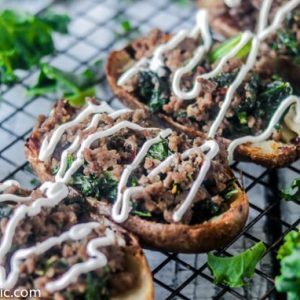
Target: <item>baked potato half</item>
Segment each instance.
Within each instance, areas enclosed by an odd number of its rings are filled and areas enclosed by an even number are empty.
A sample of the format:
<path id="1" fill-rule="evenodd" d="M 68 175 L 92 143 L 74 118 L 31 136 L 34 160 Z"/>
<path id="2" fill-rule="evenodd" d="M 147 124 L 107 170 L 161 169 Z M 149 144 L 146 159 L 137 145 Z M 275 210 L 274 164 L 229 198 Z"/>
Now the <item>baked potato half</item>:
<path id="1" fill-rule="evenodd" d="M 218 65 L 216 58 L 220 59 L 223 50 L 227 49 L 223 55 L 228 55 L 228 45 L 235 42 L 231 40 L 221 44 L 216 42 L 204 58 L 193 68 L 193 72 L 187 72 L 181 79 L 181 89 L 186 96 L 194 90 L 196 80 L 201 83 L 201 89 L 195 97 L 188 100 L 182 100 L 174 91 L 174 83 L 178 81 L 178 73 L 186 67 L 181 67 L 183 61 L 191 61 L 201 40 L 189 37 L 185 38 L 173 49 L 166 51 L 162 60 L 164 65 L 155 72 L 149 69 L 156 55 L 156 50 L 167 45 L 166 41 L 170 41 L 173 36 L 154 29 L 148 37 L 137 39 L 121 50 L 112 52 L 109 57 L 106 66 L 107 79 L 113 92 L 117 96 L 128 106 L 132 108 L 143 108 L 174 128 L 191 136 L 199 136 L 203 138 L 208 135 L 224 101 L 225 96 L 240 69 L 245 63 L 245 57 L 232 58 L 223 66 L 223 70 L 214 76 L 206 79 L 206 74 L 211 74 Z M 254 68 L 250 71 L 234 94 L 233 99 L 216 133 L 220 137 L 224 139 L 224 143 L 228 145 L 237 138 L 250 135 L 257 135 L 264 131 L 281 103 L 285 101 L 287 97 L 295 92 L 291 84 L 278 76 L 274 76 L 274 68 L 268 61 L 260 58 Z M 236 149 L 234 154 L 235 160 L 251 161 L 269 167 L 281 167 L 291 163 L 299 158 L 299 134 L 286 128 L 283 117 L 280 124 L 267 140 L 267 144 L 273 145 L 267 149 L 265 141 L 253 145 L 246 143 Z M 149 66 L 136 67 L 144 58 L 149 61 Z M 127 75 L 134 71 L 132 76 Z M 212 59 L 216 60 L 212 64 Z"/>
<path id="2" fill-rule="evenodd" d="M 74 190 L 61 183 L 54 183 L 46 182 L 38 189 L 31 192 L 21 189 L 16 181 L 8 181 L 0 184 L 2 204 L 1 209 L 2 216 L 1 225 L 1 265 L 2 275 L 0 279 L 1 288 L 10 290 L 12 295 L 14 290 L 22 289 L 38 291 L 31 299 L 86 299 L 86 295 L 93 299 L 145 299 L 149 300 L 153 299 L 153 287 L 152 276 L 142 251 L 135 237 L 111 222 L 103 216 L 98 216 L 97 222 L 90 217 L 92 211 L 85 199 Z"/>
<path id="3" fill-rule="evenodd" d="M 191 138 L 184 134 L 179 134 L 169 129 L 162 129 L 148 126 L 146 113 L 141 110 L 97 114 L 95 102 L 75 111 L 64 100 L 56 104 L 49 118 L 42 117 L 26 143 L 26 156 L 41 180 L 63 181 L 79 191 L 97 211 L 92 216 L 105 215 L 134 233 L 148 246 L 159 249 L 180 252 L 203 252 L 223 246 L 242 230 L 248 215 L 248 203 L 246 195 L 227 166 L 227 155 L 222 141 L 205 141 L 199 137 Z M 60 136 L 48 158 L 41 157 L 46 146 L 51 146 L 62 127 L 66 130 Z M 72 122 L 88 109 L 90 105 L 94 105 L 93 112 L 77 123 Z M 98 114 L 98 123 L 90 126 Z M 73 143 L 80 136 L 76 149 Z M 177 210 L 182 212 L 176 218 Z M 179 235 L 182 243 L 178 243 Z M 192 189 L 194 195 L 189 195 Z"/>

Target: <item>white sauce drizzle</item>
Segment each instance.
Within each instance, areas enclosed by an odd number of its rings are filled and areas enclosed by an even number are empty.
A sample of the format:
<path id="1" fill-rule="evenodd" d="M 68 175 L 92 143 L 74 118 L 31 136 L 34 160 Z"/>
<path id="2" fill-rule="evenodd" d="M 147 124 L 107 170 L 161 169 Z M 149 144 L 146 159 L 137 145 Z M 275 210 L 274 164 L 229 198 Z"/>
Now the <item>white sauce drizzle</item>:
<path id="1" fill-rule="evenodd" d="M 225 4 L 229 7 L 233 8 L 238 7 L 241 5 L 241 0 L 224 0 Z"/>
<path id="2" fill-rule="evenodd" d="M 172 129 L 167 129 L 162 131 L 158 136 L 145 142 L 132 163 L 126 167 L 122 173 L 118 186 L 118 190 L 117 199 L 114 204 L 112 210 L 112 217 L 114 221 L 121 223 L 125 221 L 128 217 L 129 213 L 129 207 L 126 202 L 123 201 L 124 197 L 122 192 L 126 187 L 129 178 L 132 172 L 137 168 L 144 158 L 148 152 L 151 146 L 159 142 L 161 138 L 165 138 L 172 133 Z"/>
<path id="3" fill-rule="evenodd" d="M 228 148 L 228 152 L 229 162 L 233 162 L 233 155 L 234 151 L 239 145 L 250 142 L 253 143 L 255 142 L 258 143 L 268 139 L 274 131 L 274 127 L 280 120 L 285 111 L 293 104 L 295 104 L 297 113 L 293 118 L 293 122 L 298 125 L 298 128 L 300 128 L 300 98 L 295 96 L 290 96 L 283 101 L 281 103 L 274 114 L 266 130 L 261 134 L 257 136 L 246 136 L 235 140 L 230 144 Z"/>
<path id="4" fill-rule="evenodd" d="M 10 188 L 8 187 L 15 186 L 20 187 L 20 185 L 18 181 L 14 180 L 6 180 L 6 181 L 0 184 L 0 193 L 4 191 L 6 190 L 4 189 Z"/>
<path id="5" fill-rule="evenodd" d="M 153 54 L 151 61 L 147 58 L 143 58 L 121 75 L 117 82 L 119 86 L 124 85 L 128 80 L 134 76 L 141 70 L 148 66 L 150 70 L 154 71 L 158 71 L 160 67 L 164 66 L 163 54 L 168 51 L 172 49 L 182 42 L 185 38 L 190 37 L 196 39 L 201 32 L 204 42 L 204 46 L 201 47 L 202 50 L 198 50 L 196 54 L 197 56 L 202 57 L 205 52 L 210 48 L 212 41 L 209 28 L 208 19 L 208 14 L 206 10 L 199 10 L 196 16 L 196 24 L 194 28 L 193 28 L 189 34 L 189 30 L 182 30 L 172 37 L 168 42 L 157 47 Z"/>
<path id="6" fill-rule="evenodd" d="M 40 198 L 34 201 L 30 206 L 22 205 L 17 208 L 9 220 L 3 236 L 0 247 L 0 289 L 12 289 L 16 284 L 18 280 L 20 272 L 19 266 L 25 259 L 34 254 L 37 255 L 44 253 L 51 248 L 68 240 L 76 241 L 81 240 L 89 235 L 94 230 L 101 224 L 97 222 L 92 222 L 74 225 L 71 229 L 63 233 L 57 237 L 51 237 L 31 247 L 18 250 L 13 254 L 10 260 L 10 271 L 7 275 L 4 260 L 11 247 L 14 234 L 17 227 L 22 220 L 27 217 L 38 215 L 43 207 L 53 207 L 60 203 L 63 199 L 67 197 L 69 191 L 66 185 L 59 183 L 46 182 L 39 189 L 46 194 L 47 198 Z M 45 289 L 51 293 L 65 288 L 77 280 L 80 275 L 87 273 L 107 265 L 107 259 L 105 255 L 98 250 L 98 248 L 108 246 L 116 243 L 121 246 L 125 246 L 125 239 L 115 235 L 113 230 L 106 228 L 104 237 L 95 238 L 88 242 L 87 247 L 87 253 L 89 257 L 87 261 L 75 264 L 57 280 L 47 283 Z M 0 189 L 3 190 L 10 186 L 15 185 L 19 186 L 18 182 L 11 180 L 0 185 Z M 33 200 L 29 197 L 24 197 L 18 200 L 21 202 L 25 199 Z M 9 194 L 2 195 L 10 202 Z"/>
<path id="7" fill-rule="evenodd" d="M 81 274 L 85 274 L 92 271 L 105 266 L 108 262 L 106 257 L 103 253 L 98 250 L 99 247 L 104 247 L 112 245 L 118 242 L 114 233 L 111 229 L 107 228 L 106 227 L 105 236 L 93 239 L 87 243 L 87 248 L 88 260 L 74 265 L 64 274 L 58 279 L 54 281 L 47 283 L 45 287 L 49 292 L 53 293 L 59 290 L 61 290 L 67 287 L 72 283 L 76 282 L 78 278 Z M 88 224 L 84 224 L 83 230 L 88 230 L 87 225 L 91 224 L 90 228 L 94 230 L 94 223 L 90 223 Z M 77 239 L 78 234 L 75 229 L 72 233 L 75 238 Z M 122 239 L 121 245 L 124 246 L 125 245 L 125 241 Z M 99 227 L 99 223 L 95 223 L 95 227 L 97 224 Z"/>
<path id="8" fill-rule="evenodd" d="M 117 132 L 122 129 L 127 128 L 140 131 L 147 130 L 159 130 L 156 128 L 145 128 L 138 125 L 134 123 L 127 121 L 121 121 L 121 122 L 106 130 L 100 131 L 90 135 L 82 142 L 80 147 L 77 153 L 76 158 L 68 170 L 65 173 L 66 166 L 66 162 L 67 154 L 63 155 L 64 160 L 61 163 L 61 167 L 62 171 L 55 177 L 56 181 L 65 183 L 69 182 L 72 176 L 84 163 L 84 158 L 83 154 L 85 149 L 89 148 L 96 140 L 109 136 Z M 77 144 L 73 145 L 74 143 L 71 146 L 71 150 L 73 150 Z M 67 150 L 70 151 L 70 149 Z"/>
<path id="9" fill-rule="evenodd" d="M 111 113 L 114 111 L 113 110 L 107 103 L 103 102 L 99 105 L 96 105 L 91 102 L 89 102 L 86 108 L 73 120 L 69 122 L 65 123 L 60 126 L 55 130 L 54 131 L 49 141 L 47 136 L 44 140 L 43 140 L 39 154 L 39 159 L 40 161 L 44 161 L 52 155 L 54 151 L 57 144 L 66 130 L 77 124 L 81 122 L 87 117 L 92 114 L 99 113 L 105 113 L 103 112 Z"/>
<path id="10" fill-rule="evenodd" d="M 64 180 L 63 178 L 67 168 L 68 160 L 68 156 L 73 153 L 77 151 L 77 150 L 80 145 L 80 136 L 76 136 L 76 137 L 71 145 L 66 149 L 62 152 L 61 158 L 61 162 L 57 173 L 55 177 L 55 181 L 58 182 L 66 182 L 70 179 Z M 115 119 L 121 116 L 121 115 L 133 111 L 130 109 L 120 109 L 122 110 L 115 111 L 109 114 L 111 118 Z M 97 126 L 100 120 L 101 116 L 101 114 L 97 114 L 95 115 L 94 115 L 91 122 L 85 130 L 87 130 Z"/>
<path id="11" fill-rule="evenodd" d="M 265 27 L 267 23 L 268 15 L 271 5 L 268 1 L 264 3 L 260 12 L 259 22 L 257 35 L 253 38 L 250 52 L 246 62 L 242 67 L 233 83 L 229 87 L 223 103 L 216 119 L 212 125 L 207 136 L 214 137 L 219 127 L 222 122 L 231 103 L 234 93 L 239 86 L 242 82 L 248 73 L 253 67 L 256 61 L 257 56 L 260 44 L 260 42 L 266 38 L 270 34 L 278 29 L 285 18 L 286 14 L 292 10 L 298 5 L 300 4 L 300 0 L 291 0 L 286 4 L 281 7 L 277 12 L 275 16 L 274 20 L 270 26 L 266 28 Z"/>
<path id="12" fill-rule="evenodd" d="M 31 197 L 27 197 L 19 196 L 13 194 L 9 194 L 5 193 L 7 194 L 0 194 L 0 203 L 3 202 L 10 202 L 8 201 L 17 202 L 27 202 L 32 200 Z M 12 186 L 15 186 L 20 187 L 20 183 L 14 180 L 8 180 L 0 184 L 0 193 L 5 191 L 8 188 Z"/>
<path id="13" fill-rule="evenodd" d="M 203 152 L 209 151 L 205 156 L 205 159 L 197 177 L 190 190 L 186 198 L 177 211 L 173 214 L 173 218 L 174 222 L 179 222 L 190 206 L 192 202 L 195 197 L 198 190 L 206 176 L 211 164 L 212 159 L 216 156 L 219 150 L 218 144 L 214 141 L 207 141 L 200 147 L 198 147 L 189 149 L 182 154 L 182 158 L 185 159 L 189 157 L 192 154 L 200 150 Z M 114 205 L 112 211 L 112 216 L 115 222 L 124 222 L 128 217 L 130 209 L 130 198 L 135 194 L 143 191 L 145 189 L 141 186 L 127 188 L 122 196 L 121 192 L 126 186 L 129 174 L 123 173 L 125 179 L 123 183 L 121 178 L 118 188 L 118 200 Z M 148 174 L 148 178 L 158 175 L 161 171 L 164 168 L 171 164 L 172 160 L 176 157 L 177 154 L 173 154 L 167 158 Z M 121 213 L 120 212 L 120 206 L 122 206 Z"/>
<path id="14" fill-rule="evenodd" d="M 190 35 L 188 30 L 181 30 L 175 35 L 166 43 L 158 46 L 154 52 L 152 59 L 150 63 L 150 70 L 154 71 L 158 71 L 158 69 L 164 66 L 163 54 L 171 50 L 180 44 L 185 38 L 190 37 L 196 39 L 199 34 L 201 33 L 204 41 L 204 45 L 199 48 L 196 55 L 198 57 L 202 57 L 205 52 L 211 47 L 212 40 L 209 27 L 208 20 L 208 12 L 205 10 L 199 10 L 196 16 L 196 25 Z"/>
<path id="15" fill-rule="evenodd" d="M 57 237 L 52 237 L 32 247 L 18 250 L 14 253 L 12 257 L 10 262 L 11 270 L 9 274 L 5 277 L 5 270 L 1 265 L 0 270 L 0 288 L 4 288 L 9 289 L 13 288 L 17 282 L 20 272 L 19 267 L 20 263 L 28 257 L 33 254 L 39 255 L 45 252 L 53 247 L 62 243 L 68 240 L 72 240 L 76 241 L 84 238 L 92 232 L 92 230 L 98 227 L 100 223 L 92 222 L 90 223 L 74 225 L 70 230 L 63 233 Z"/>
<path id="16" fill-rule="evenodd" d="M 14 234 L 17 227 L 22 220 L 27 217 L 31 217 L 39 214 L 43 207 L 53 207 L 62 201 L 68 194 L 68 187 L 61 183 L 57 183 L 45 182 L 40 188 L 41 191 L 46 194 L 46 198 L 41 198 L 36 200 L 28 206 L 24 205 L 19 206 L 14 212 L 9 220 L 4 233 L 2 239 L 0 246 L 0 263 L 2 264 L 5 257 L 9 251 L 11 247 Z M 6 272 L 4 267 L 0 265 L 0 288 L 5 288 L 7 281 L 6 276 Z"/>
<path id="17" fill-rule="evenodd" d="M 215 69 L 208 73 L 199 75 L 195 79 L 193 87 L 190 91 L 182 91 L 180 87 L 180 83 L 183 75 L 193 70 L 196 66 L 201 60 L 205 52 L 203 47 L 199 47 L 199 53 L 197 49 L 197 53 L 189 62 L 186 66 L 183 67 L 176 70 L 172 83 L 172 88 L 174 93 L 179 99 L 184 100 L 188 100 L 193 99 L 199 95 L 201 88 L 201 83 L 198 79 L 202 78 L 205 79 L 209 79 L 214 77 L 218 75 L 222 70 L 227 61 L 235 56 L 249 41 L 253 36 L 253 35 L 250 31 L 246 31 L 242 36 L 240 42 L 226 55 L 222 58 L 218 64 Z M 197 55 L 200 53 L 201 51 L 201 55 Z"/>

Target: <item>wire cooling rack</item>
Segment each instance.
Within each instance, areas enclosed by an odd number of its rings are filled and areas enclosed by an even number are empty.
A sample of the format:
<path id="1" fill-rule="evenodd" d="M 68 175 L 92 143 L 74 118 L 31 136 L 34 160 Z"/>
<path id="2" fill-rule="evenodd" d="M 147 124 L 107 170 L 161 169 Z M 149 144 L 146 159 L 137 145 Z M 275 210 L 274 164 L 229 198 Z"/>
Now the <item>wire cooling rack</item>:
<path id="1" fill-rule="evenodd" d="M 184 299 L 189 300 L 212 299 L 284 299 L 283 295 L 276 293 L 274 286 L 274 277 L 280 272 L 276 257 L 276 253 L 284 235 L 300 224 L 300 203 L 282 201 L 279 190 L 290 183 L 293 178 L 300 176 L 300 163 L 298 162 L 289 167 L 273 171 L 262 167 L 244 163 L 236 163 L 232 167 L 241 180 L 248 194 L 250 202 L 250 212 L 248 221 L 242 233 L 223 249 L 215 252 L 220 255 L 233 255 L 261 240 L 267 245 L 268 251 L 258 266 L 253 278 L 246 287 L 234 289 L 214 284 L 213 279 L 207 266 L 205 254 L 195 255 L 176 254 L 144 250 L 153 273 L 156 290 L 156 299 Z M 110 50 L 120 48 L 135 36 L 147 33 L 151 28 L 158 27 L 167 31 L 176 31 L 180 28 L 191 28 L 194 22 L 195 6 L 187 0 L 149 0 L 145 1 L 125 0 L 76 0 L 70 1 L 29 0 L 21 2 L 34 12 L 46 9 L 68 13 L 72 18 L 69 36 L 55 35 L 55 41 L 58 52 L 55 56 L 46 58 L 51 64 L 67 71 L 79 72 L 98 59 L 105 59 Z M 0 180 L 15 178 L 30 189 L 36 185 L 35 176 L 26 161 L 23 149 L 24 142 L 31 131 L 37 115 L 49 113 L 55 98 L 46 96 L 35 98 L 26 98 L 26 88 L 34 83 L 37 77 L 38 71 L 33 69 L 31 72 L 19 72 L 20 82 L 12 87 L 1 86 L 0 123 Z M 97 88 L 98 98 L 107 101 L 115 108 L 120 108 L 122 104 L 111 94 L 103 74 Z M 128 32 L 122 32 L 120 23 L 128 19 L 135 30 Z M 0 5 L 20 7 L 20 1 L 2 1 Z"/>

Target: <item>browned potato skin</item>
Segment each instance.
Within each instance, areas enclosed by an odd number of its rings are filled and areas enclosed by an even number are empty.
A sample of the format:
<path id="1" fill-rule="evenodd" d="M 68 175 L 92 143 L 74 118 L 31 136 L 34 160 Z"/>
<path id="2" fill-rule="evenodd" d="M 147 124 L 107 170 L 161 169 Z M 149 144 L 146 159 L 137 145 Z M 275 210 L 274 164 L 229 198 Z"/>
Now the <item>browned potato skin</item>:
<path id="1" fill-rule="evenodd" d="M 128 263 L 127 267 L 129 271 L 134 273 L 136 277 L 136 284 L 135 288 L 127 291 L 127 292 L 120 295 L 116 295 L 111 298 L 111 300 L 138 300 L 142 299 L 149 300 L 154 300 L 154 288 L 153 284 L 152 275 L 149 266 L 141 248 L 136 238 L 132 234 L 128 234 L 131 244 L 131 246 L 126 248 L 126 260 Z"/>
<path id="2" fill-rule="evenodd" d="M 106 67 L 106 74 L 108 82 L 114 94 L 126 105 L 134 109 L 141 108 L 149 111 L 148 107 L 137 98 L 118 85 L 117 80 L 123 72 L 125 68 L 132 60 L 129 53 L 130 45 L 118 51 L 114 51 L 109 55 Z M 251 145 L 244 144 L 235 150 L 235 159 L 242 161 L 249 161 L 271 168 L 287 166 L 296 160 L 300 158 L 300 146 L 297 147 L 291 144 L 286 144 L 286 147 L 271 154 L 267 155 L 257 148 L 251 147 Z M 162 113 L 158 113 L 157 117 L 172 127 L 177 130 L 182 131 L 191 136 L 199 136 L 205 139 L 205 133 L 178 123 L 171 118 Z M 166 40 L 170 39 L 171 36 L 166 34 Z"/>
<path id="3" fill-rule="evenodd" d="M 229 209 L 221 215 L 203 223 L 194 225 L 176 224 L 166 224 L 148 221 L 137 216 L 130 216 L 127 221 L 120 225 L 137 235 L 142 244 L 148 247 L 165 251 L 169 251 L 179 253 L 202 253 L 223 247 L 239 233 L 245 225 L 248 215 L 249 206 L 247 196 L 245 192 L 240 187 L 236 186 L 239 191 L 235 198 L 230 205 Z M 91 205 L 97 208 L 100 213 L 110 215 L 111 207 L 104 203 L 92 198 L 87 199 Z"/>

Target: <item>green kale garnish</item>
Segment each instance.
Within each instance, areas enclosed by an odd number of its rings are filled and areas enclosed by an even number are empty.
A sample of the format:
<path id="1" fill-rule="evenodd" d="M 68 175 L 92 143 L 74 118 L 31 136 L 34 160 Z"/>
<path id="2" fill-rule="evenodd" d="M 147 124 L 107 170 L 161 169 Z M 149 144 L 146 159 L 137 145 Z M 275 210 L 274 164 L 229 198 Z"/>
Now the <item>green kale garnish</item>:
<path id="1" fill-rule="evenodd" d="M 285 189 L 284 188 L 281 192 L 282 198 L 288 201 L 300 201 L 300 178 L 295 178 L 292 182 L 290 186 Z"/>
<path id="2" fill-rule="evenodd" d="M 40 60 L 45 56 L 54 53 L 55 49 L 52 37 L 52 32 L 57 31 L 63 33 L 67 32 L 67 26 L 69 22 L 69 17 L 62 15 L 57 15 L 53 13 L 45 13 L 39 16 L 34 16 L 26 13 L 16 12 L 12 10 L 5 10 L 0 13 L 0 83 L 11 84 L 15 83 L 18 79 L 15 73 L 16 69 L 28 70 L 35 65 L 39 64 Z"/>
<path id="3" fill-rule="evenodd" d="M 224 73 L 217 75 L 214 79 L 217 83 L 219 87 L 225 87 L 230 85 L 234 80 L 236 76 L 236 75 L 235 71 L 234 73 Z"/>
<path id="4" fill-rule="evenodd" d="M 147 154 L 147 156 L 152 157 L 150 158 L 156 159 L 160 161 L 162 161 L 168 157 L 171 153 L 170 149 L 169 151 L 168 140 L 162 138 L 160 142 L 155 144 L 151 146 Z"/>
<path id="5" fill-rule="evenodd" d="M 266 247 L 263 242 L 259 242 L 252 247 L 246 250 L 238 255 L 230 257 L 222 257 L 216 256 L 211 253 L 208 254 L 208 265 L 214 277 L 214 282 L 218 284 L 223 284 L 232 288 L 246 285 L 249 280 L 253 275 L 257 264 L 263 256 L 266 251 Z"/>
<path id="6" fill-rule="evenodd" d="M 4 218 L 6 218 L 10 216 L 13 211 L 12 207 L 8 206 L 1 206 L 0 209 L 0 220 Z"/>
<path id="7" fill-rule="evenodd" d="M 209 53 L 209 59 L 212 64 L 218 61 L 226 55 L 235 47 L 236 47 L 241 40 L 242 34 L 238 34 L 238 35 L 227 40 L 222 43 L 217 47 Z M 250 51 L 252 42 L 252 40 L 251 40 L 237 53 L 236 57 L 241 59 L 247 56 Z"/>
<path id="8" fill-rule="evenodd" d="M 226 187 L 220 194 L 225 200 L 231 200 L 236 194 L 237 196 L 238 190 L 235 186 L 236 182 L 236 179 L 232 179 L 228 181 Z"/>
<path id="9" fill-rule="evenodd" d="M 109 295 L 108 283 L 109 277 L 109 269 L 110 268 L 106 267 L 102 270 L 104 271 L 102 275 L 100 276 L 93 276 L 93 274 L 89 273 L 87 275 L 87 285 L 84 297 L 85 300 L 107 300 L 110 298 Z"/>
<path id="10" fill-rule="evenodd" d="M 235 110 L 235 113 L 233 117 L 229 118 L 230 123 L 233 125 L 231 129 L 224 133 L 228 137 L 234 138 L 241 133 L 245 135 L 247 134 L 251 134 L 251 129 L 248 125 L 248 118 L 251 116 L 256 119 L 260 118 L 265 124 L 268 124 L 274 113 L 280 104 L 285 98 L 293 93 L 293 90 L 290 84 L 278 77 L 273 77 L 271 82 L 265 83 L 267 84 L 262 83 L 258 75 L 254 74 L 250 79 L 250 81 L 246 83 L 244 88 L 245 94 L 245 98 Z"/>
<path id="11" fill-rule="evenodd" d="M 151 71 L 140 71 L 139 73 L 138 94 L 141 100 L 147 104 L 152 112 L 156 112 L 162 110 L 163 106 L 168 103 L 170 94 L 170 89 L 167 76 L 160 77 L 155 73 Z M 167 70 L 164 71 L 167 73 Z"/>
<path id="12" fill-rule="evenodd" d="M 131 214 L 134 215 L 138 216 L 142 218 L 148 218 L 152 217 L 152 216 L 151 212 L 145 210 L 141 208 L 141 207 L 140 203 L 135 201 L 136 202 L 131 201 L 131 208 L 132 206 Z"/>
<path id="13" fill-rule="evenodd" d="M 102 176 L 98 176 L 94 174 L 88 175 L 83 175 L 78 173 L 73 176 L 71 184 L 79 190 L 84 196 L 89 197 L 94 197 L 98 199 L 104 198 L 112 202 L 115 201 L 117 194 L 117 188 L 118 184 L 116 180 L 112 176 L 110 172 L 105 172 Z"/>
<path id="14" fill-rule="evenodd" d="M 97 73 L 99 73 L 100 67 L 100 61 L 97 61 L 93 67 L 87 69 L 80 74 L 76 74 L 68 72 L 63 71 L 48 64 L 44 63 L 40 64 L 40 74 L 37 83 L 27 91 L 29 96 L 33 96 L 42 95 L 46 93 L 51 93 L 55 92 L 59 93 L 61 97 L 63 97 L 70 102 L 71 105 L 78 106 L 85 104 L 85 98 L 89 96 L 95 96 L 95 90 L 94 85 L 97 80 Z"/>
<path id="15" fill-rule="evenodd" d="M 272 42 L 270 46 L 278 53 L 281 54 L 286 55 L 293 58 L 293 59 L 296 64 L 300 64 L 300 44 L 297 37 L 297 33 L 293 31 L 293 27 L 294 25 L 299 23 L 299 21 L 300 15 L 295 13 L 296 14 L 289 14 L 287 18 L 286 19 L 286 25 L 283 29 L 278 31 L 277 34 L 276 39 Z"/>
<path id="16" fill-rule="evenodd" d="M 66 167 L 67 171 L 71 166 L 73 162 L 75 159 L 73 155 L 72 154 L 68 154 L 67 157 L 67 169 Z M 56 175 L 58 173 L 59 169 L 59 165 L 58 165 L 54 167 L 53 166 L 51 170 L 52 174 L 52 175 Z"/>
<path id="17" fill-rule="evenodd" d="M 277 291 L 287 293 L 288 300 L 300 300 L 300 231 L 298 230 L 296 231 L 292 231 L 286 235 L 284 239 L 284 243 L 281 247 L 278 252 L 277 258 L 280 260 L 281 272 L 280 276 L 277 276 L 275 280 L 275 286 Z"/>

